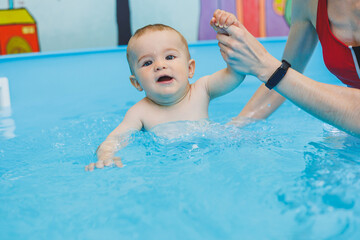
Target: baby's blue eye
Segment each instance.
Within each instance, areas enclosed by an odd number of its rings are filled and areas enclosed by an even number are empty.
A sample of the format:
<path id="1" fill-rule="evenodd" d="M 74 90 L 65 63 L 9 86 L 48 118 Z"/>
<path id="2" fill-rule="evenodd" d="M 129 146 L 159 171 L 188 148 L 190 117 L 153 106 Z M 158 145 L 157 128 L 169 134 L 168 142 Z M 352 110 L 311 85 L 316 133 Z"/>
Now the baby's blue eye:
<path id="1" fill-rule="evenodd" d="M 152 61 L 147 61 L 142 65 L 144 66 L 148 66 L 152 64 Z"/>
<path id="2" fill-rule="evenodd" d="M 166 56 L 166 60 L 171 60 L 175 59 L 175 56 L 171 55 L 167 55 L 169 56 Z"/>

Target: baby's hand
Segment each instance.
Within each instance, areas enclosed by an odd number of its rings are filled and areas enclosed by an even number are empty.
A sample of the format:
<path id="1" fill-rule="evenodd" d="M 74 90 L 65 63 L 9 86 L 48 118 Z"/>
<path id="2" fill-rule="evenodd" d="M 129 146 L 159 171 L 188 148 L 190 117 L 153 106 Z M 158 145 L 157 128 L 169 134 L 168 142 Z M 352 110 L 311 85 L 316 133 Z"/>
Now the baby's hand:
<path id="1" fill-rule="evenodd" d="M 113 158 L 102 161 L 98 160 L 96 163 L 92 163 L 88 165 L 85 167 L 85 171 L 92 171 L 96 168 L 104 168 L 104 166 L 110 166 L 114 164 L 118 167 L 123 167 L 123 165 L 120 157 L 113 157 Z"/>
<path id="2" fill-rule="evenodd" d="M 210 24 L 216 32 L 223 34 L 229 35 L 227 31 L 226 30 L 229 26 L 234 25 L 240 27 L 240 23 L 237 19 L 236 16 L 230 13 L 223 10 L 218 9 L 216 10 L 215 11 L 213 17 L 210 22 Z"/>

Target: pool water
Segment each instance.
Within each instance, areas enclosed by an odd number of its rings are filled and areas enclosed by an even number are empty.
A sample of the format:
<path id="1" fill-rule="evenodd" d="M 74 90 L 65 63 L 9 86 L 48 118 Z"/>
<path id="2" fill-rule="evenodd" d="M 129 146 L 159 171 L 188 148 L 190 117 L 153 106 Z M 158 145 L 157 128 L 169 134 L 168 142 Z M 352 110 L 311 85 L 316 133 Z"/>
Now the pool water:
<path id="1" fill-rule="evenodd" d="M 348 135 L 312 117 L 288 101 L 267 120 L 259 121 L 242 128 L 225 124 L 238 114 L 258 85 L 258 81 L 250 77 L 233 93 L 210 103 L 209 120 L 194 122 L 179 122 L 166 124 L 155 127 L 152 132 L 136 132 L 131 135 L 130 144 L 118 153 L 124 164 L 123 168 L 111 167 L 91 172 L 84 172 L 85 165 L 96 160 L 94 153 L 97 147 L 112 130 L 120 123 L 126 112 L 142 95 L 132 91 L 127 79 L 120 87 L 116 86 L 119 79 L 113 76 L 119 69 L 111 70 L 114 63 L 104 64 L 98 76 L 91 72 L 86 77 L 82 76 L 84 60 L 92 68 L 93 55 L 103 59 L 123 57 L 125 52 L 121 49 L 104 53 L 100 56 L 98 52 L 75 55 L 54 55 L 29 58 L 25 57 L 11 57 L 0 60 L 0 66 L 8 67 L 3 72 L 9 78 L 12 98 L 12 108 L 0 110 L 0 239 L 357 239 L 360 234 L 360 139 Z M 194 45 L 190 48 L 196 60 L 202 61 L 198 75 L 214 69 L 206 58 L 214 57 L 217 62 L 221 60 L 215 43 L 206 46 Z M 308 76 L 316 77 L 323 81 L 333 81 L 318 59 L 321 53 L 318 49 L 307 71 Z M 280 55 L 285 41 L 281 40 L 278 47 L 266 42 L 266 47 Z M 20 62 L 25 69 L 21 74 L 16 71 Z M 121 69 L 128 67 L 121 61 Z M 100 83 L 94 80 L 103 76 Z M 42 65 L 39 72 L 36 64 Z"/>

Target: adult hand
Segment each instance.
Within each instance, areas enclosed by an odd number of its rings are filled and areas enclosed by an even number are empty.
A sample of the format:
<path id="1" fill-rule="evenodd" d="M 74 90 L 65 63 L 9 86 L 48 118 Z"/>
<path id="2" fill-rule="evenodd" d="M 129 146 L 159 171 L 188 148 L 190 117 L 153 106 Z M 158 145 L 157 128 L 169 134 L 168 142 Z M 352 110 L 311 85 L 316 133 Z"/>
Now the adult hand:
<path id="1" fill-rule="evenodd" d="M 221 34 L 217 34 L 217 38 L 219 42 L 220 51 L 224 59 L 235 72 L 242 74 L 246 74 L 253 75 L 257 77 L 262 81 L 266 81 L 269 73 L 275 71 L 275 69 L 279 67 L 280 62 L 270 55 L 263 46 L 254 36 L 250 34 L 242 24 L 238 24 L 237 26 L 233 25 L 229 26 L 226 30 L 229 35 Z"/>

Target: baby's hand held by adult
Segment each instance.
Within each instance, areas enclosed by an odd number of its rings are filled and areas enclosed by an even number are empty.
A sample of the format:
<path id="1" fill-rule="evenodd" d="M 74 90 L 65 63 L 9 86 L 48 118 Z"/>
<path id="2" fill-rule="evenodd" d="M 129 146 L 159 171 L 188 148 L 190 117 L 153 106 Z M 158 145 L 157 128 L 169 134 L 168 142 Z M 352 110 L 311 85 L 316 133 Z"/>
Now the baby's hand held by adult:
<path id="1" fill-rule="evenodd" d="M 239 27 L 241 25 L 237 19 L 236 16 L 228 12 L 218 9 L 214 12 L 214 13 L 213 17 L 210 22 L 210 24 L 216 32 L 229 35 L 228 31 L 227 33 L 227 28 L 230 26 L 234 25 Z"/>

